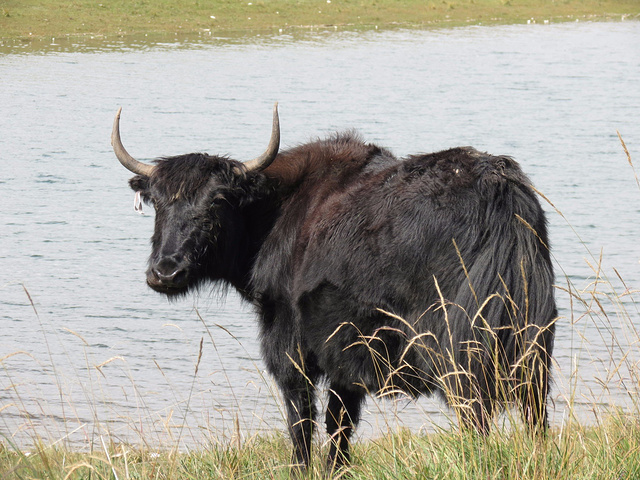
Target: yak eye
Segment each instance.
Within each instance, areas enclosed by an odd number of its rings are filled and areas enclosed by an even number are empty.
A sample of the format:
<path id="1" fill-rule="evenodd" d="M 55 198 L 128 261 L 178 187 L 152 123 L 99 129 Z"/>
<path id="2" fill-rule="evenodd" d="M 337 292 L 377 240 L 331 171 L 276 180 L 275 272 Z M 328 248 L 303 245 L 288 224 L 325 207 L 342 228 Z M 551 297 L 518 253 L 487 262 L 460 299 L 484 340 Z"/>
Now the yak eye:
<path id="1" fill-rule="evenodd" d="M 207 219 L 201 221 L 201 229 L 204 231 L 209 231 L 213 230 L 213 223 L 211 220 Z"/>
<path id="2" fill-rule="evenodd" d="M 227 200 L 224 194 L 220 193 L 218 193 L 214 195 L 212 199 L 212 205 L 218 205 L 224 202 L 227 202 Z"/>

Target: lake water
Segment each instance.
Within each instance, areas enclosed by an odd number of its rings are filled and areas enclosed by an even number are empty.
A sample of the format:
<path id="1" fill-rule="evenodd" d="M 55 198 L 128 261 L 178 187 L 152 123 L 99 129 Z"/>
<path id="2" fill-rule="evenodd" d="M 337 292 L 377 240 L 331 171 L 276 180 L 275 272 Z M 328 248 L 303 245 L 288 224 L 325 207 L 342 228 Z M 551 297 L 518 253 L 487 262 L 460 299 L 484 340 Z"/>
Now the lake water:
<path id="1" fill-rule="evenodd" d="M 172 304 L 146 287 L 144 279 L 153 215 L 136 215 L 127 181 L 131 175 L 117 163 L 110 146 L 111 123 L 118 106 L 123 106 L 122 135 L 129 152 L 142 159 L 202 150 L 247 159 L 260 152 L 268 140 L 272 102 L 279 101 L 284 148 L 346 127 L 358 129 L 367 140 L 389 147 L 399 156 L 463 145 L 515 157 L 560 214 L 548 203 L 561 318 L 557 329 L 553 424 L 565 423 L 571 402 L 580 421 L 592 422 L 608 407 L 630 408 L 637 399 L 640 315 L 632 291 L 640 287 L 640 190 L 616 132 L 622 135 L 635 161 L 640 164 L 640 22 L 615 22 L 456 28 L 424 31 L 320 32 L 225 41 L 104 43 L 92 49 L 51 45 L 45 54 L 0 52 L 0 435 L 26 447 L 36 438 L 82 446 L 106 437 L 153 446 L 196 446 L 262 431 L 284 430 L 277 394 L 260 361 L 253 312 L 234 295 L 205 290 Z M 368 402 L 360 436 L 377 436 L 400 425 L 420 432 L 449 424 L 449 414 L 436 399 Z M 581 300 L 565 291 L 581 291 Z M 202 339 L 202 359 L 195 374 Z"/>

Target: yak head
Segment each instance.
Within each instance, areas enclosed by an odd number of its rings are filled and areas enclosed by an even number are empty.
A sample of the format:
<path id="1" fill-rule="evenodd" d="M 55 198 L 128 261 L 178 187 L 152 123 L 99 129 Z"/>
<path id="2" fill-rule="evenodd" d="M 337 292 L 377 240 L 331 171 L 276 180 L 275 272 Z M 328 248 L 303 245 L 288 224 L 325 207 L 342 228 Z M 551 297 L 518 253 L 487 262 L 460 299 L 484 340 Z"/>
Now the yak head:
<path id="1" fill-rule="evenodd" d="M 204 154 L 190 154 L 159 159 L 153 164 L 143 163 L 132 157 L 122 145 L 119 128 L 120 109 L 115 117 L 112 134 L 112 144 L 117 158 L 127 169 L 136 174 L 129 182 L 137 196 L 155 208 L 155 229 L 151 240 L 152 249 L 146 274 L 148 286 L 169 296 L 179 295 L 207 280 L 226 280 L 243 292 L 243 266 L 248 260 L 246 252 L 250 239 L 246 216 L 240 212 L 256 197 L 264 176 L 258 173 L 272 163 L 278 153 L 280 137 L 277 103 L 274 107 L 271 138 L 266 151 L 257 158 L 243 163 L 223 157 Z"/>

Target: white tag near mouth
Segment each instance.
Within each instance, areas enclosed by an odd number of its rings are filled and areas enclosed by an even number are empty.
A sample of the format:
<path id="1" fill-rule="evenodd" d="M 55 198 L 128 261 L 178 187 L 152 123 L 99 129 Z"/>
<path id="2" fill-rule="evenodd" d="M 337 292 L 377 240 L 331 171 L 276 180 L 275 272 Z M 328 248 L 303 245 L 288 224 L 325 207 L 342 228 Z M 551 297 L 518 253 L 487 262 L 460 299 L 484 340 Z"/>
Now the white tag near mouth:
<path id="1" fill-rule="evenodd" d="M 134 202 L 134 209 L 137 213 L 141 214 L 144 214 L 142 206 L 141 194 L 140 190 L 135 193 Z"/>

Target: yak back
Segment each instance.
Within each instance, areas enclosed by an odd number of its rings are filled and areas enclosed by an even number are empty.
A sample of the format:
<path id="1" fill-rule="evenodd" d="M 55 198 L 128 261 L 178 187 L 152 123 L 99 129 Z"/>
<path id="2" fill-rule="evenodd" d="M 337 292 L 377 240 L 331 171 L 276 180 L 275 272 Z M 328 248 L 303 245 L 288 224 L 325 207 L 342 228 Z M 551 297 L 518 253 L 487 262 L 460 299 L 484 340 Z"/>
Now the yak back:
<path id="1" fill-rule="evenodd" d="M 349 131 L 301 145 L 279 153 L 278 158 L 263 172 L 277 187 L 279 209 L 275 222 L 258 253 L 252 274 L 251 283 L 255 298 L 290 299 L 291 289 L 291 276 L 295 263 L 304 252 L 303 231 L 320 219 L 324 203 L 329 199 L 342 194 L 358 185 L 363 185 L 377 173 L 398 164 L 398 160 L 390 151 L 372 144 L 365 143 L 355 131 Z"/>
<path id="2" fill-rule="evenodd" d="M 544 217 L 527 178 L 515 161 L 508 157 L 483 154 L 470 147 L 461 147 L 430 154 L 412 155 L 400 161 L 387 150 L 363 142 L 353 131 L 296 147 L 282 153 L 265 174 L 279 182 L 282 197 L 279 214 L 258 255 L 252 274 L 252 287 L 257 294 L 289 301 L 324 282 L 349 291 L 364 308 L 388 308 L 401 316 L 407 313 L 406 304 L 416 305 L 418 298 L 434 297 L 424 291 L 425 284 L 434 284 L 425 277 L 437 277 L 446 293 L 454 296 L 464 273 L 463 262 L 472 264 L 482 245 L 492 241 L 502 244 L 505 231 L 519 217 L 546 239 L 546 226 Z"/>

